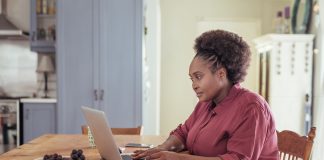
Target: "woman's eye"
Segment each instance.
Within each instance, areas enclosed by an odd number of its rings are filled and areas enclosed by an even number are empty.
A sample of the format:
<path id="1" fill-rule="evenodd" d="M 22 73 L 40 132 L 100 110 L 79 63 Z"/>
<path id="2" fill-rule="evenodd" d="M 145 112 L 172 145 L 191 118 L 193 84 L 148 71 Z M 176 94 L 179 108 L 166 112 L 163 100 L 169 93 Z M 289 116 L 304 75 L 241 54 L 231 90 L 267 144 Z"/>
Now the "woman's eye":
<path id="1" fill-rule="evenodd" d="M 200 76 L 195 77 L 199 80 L 203 77 L 201 76 Z"/>

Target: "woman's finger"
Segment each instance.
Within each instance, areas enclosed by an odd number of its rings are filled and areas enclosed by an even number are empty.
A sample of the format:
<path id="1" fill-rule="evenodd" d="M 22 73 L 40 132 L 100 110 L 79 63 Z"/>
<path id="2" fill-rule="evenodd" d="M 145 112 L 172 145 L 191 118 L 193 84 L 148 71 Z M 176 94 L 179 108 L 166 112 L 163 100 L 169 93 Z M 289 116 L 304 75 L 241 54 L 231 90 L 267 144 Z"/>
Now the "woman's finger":
<path id="1" fill-rule="evenodd" d="M 134 151 L 134 154 L 132 156 L 133 159 L 138 159 L 146 157 L 144 158 L 148 160 L 153 158 L 151 156 L 151 155 L 157 153 L 161 152 L 162 151 L 161 149 L 153 148 L 152 149 L 144 150 L 140 150 Z"/>
<path id="2" fill-rule="evenodd" d="M 155 153 L 150 155 L 150 158 L 153 159 L 157 159 L 161 157 L 162 152 L 157 152 Z"/>
<path id="3" fill-rule="evenodd" d="M 135 159 L 139 159 L 147 156 L 147 152 L 145 151 L 138 151 L 138 152 L 131 155 L 132 158 Z"/>
<path id="4" fill-rule="evenodd" d="M 145 152 L 145 150 L 136 150 L 132 153 L 137 154 L 139 154 Z"/>

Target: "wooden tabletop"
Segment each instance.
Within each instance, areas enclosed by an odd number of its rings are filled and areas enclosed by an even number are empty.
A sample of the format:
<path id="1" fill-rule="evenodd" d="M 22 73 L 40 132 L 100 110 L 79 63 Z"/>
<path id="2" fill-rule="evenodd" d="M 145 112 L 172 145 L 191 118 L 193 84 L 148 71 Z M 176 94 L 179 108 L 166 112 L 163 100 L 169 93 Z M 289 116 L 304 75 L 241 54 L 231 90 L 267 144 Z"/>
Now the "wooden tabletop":
<path id="1" fill-rule="evenodd" d="M 0 156 L 0 160 L 33 160 L 42 157 L 46 154 L 52 154 L 56 153 L 65 156 L 69 156 L 73 148 L 74 149 L 82 149 L 87 160 L 99 160 L 100 158 L 99 154 L 97 150 L 89 147 L 88 139 L 86 135 L 71 135 L 51 134 L 47 134 L 49 135 L 44 135 L 14 149 L 1 155 Z M 115 135 L 114 137 L 118 146 L 123 147 L 127 143 L 133 142 L 136 143 L 141 143 L 157 145 L 162 143 L 167 137 L 165 136 L 148 136 L 126 135 Z M 126 148 L 126 152 L 131 152 L 137 148 Z"/>

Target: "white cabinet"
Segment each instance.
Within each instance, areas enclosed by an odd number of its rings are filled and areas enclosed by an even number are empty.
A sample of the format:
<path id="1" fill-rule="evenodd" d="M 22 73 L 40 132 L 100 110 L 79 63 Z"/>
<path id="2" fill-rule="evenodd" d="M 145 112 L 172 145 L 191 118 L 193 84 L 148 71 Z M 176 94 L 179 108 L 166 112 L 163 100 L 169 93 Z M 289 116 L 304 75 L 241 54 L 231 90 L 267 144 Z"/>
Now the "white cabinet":
<path id="1" fill-rule="evenodd" d="M 296 35 L 286 34 L 268 34 L 254 40 L 259 56 L 260 69 L 259 84 L 259 93 L 265 97 L 269 104 L 274 115 L 278 131 L 286 129 L 292 130 L 300 134 L 305 134 L 305 97 L 307 93 L 310 97 L 310 101 L 312 96 L 312 83 L 313 49 L 313 35 L 304 35 L 300 34 Z"/>
<path id="2" fill-rule="evenodd" d="M 135 127 L 142 124 L 142 119 L 141 111 L 142 105 L 142 74 L 141 61 L 142 57 L 143 7 L 142 0 L 97 0 L 93 1 L 85 0 L 70 0 L 68 1 L 58 1 L 57 24 L 57 49 L 56 58 L 57 62 L 58 94 L 58 129 L 59 133 L 81 133 L 81 125 L 86 123 L 80 108 L 83 104 L 84 105 L 105 111 L 109 121 L 112 127 Z"/>

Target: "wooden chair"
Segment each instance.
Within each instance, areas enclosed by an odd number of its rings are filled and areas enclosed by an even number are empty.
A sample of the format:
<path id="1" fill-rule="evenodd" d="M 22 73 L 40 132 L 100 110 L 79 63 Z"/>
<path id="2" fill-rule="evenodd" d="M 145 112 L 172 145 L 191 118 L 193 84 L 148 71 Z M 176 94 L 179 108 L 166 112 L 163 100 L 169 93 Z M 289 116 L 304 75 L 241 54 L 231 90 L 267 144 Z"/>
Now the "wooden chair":
<path id="1" fill-rule="evenodd" d="M 315 127 L 312 127 L 308 134 L 308 136 L 301 136 L 296 133 L 292 131 L 285 130 L 281 132 L 277 131 L 278 141 L 278 145 L 280 157 L 281 160 L 295 160 L 300 159 L 305 160 L 309 160 L 310 157 L 313 144 L 313 141 L 315 137 L 315 133 L 316 129 Z"/>
<path id="2" fill-rule="evenodd" d="M 142 128 L 140 125 L 139 127 L 133 128 L 111 128 L 112 133 L 115 135 L 140 135 L 141 133 L 141 128 Z M 82 134 L 88 134 L 88 130 L 87 127 L 89 126 L 85 125 L 83 125 L 81 126 Z"/>

